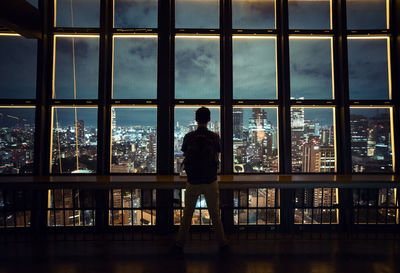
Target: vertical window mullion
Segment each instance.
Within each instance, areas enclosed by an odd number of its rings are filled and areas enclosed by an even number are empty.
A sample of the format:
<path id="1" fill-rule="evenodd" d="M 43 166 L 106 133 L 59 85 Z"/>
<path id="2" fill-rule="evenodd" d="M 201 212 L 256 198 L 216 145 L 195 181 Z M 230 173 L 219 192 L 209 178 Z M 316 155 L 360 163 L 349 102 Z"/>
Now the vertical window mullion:
<path id="1" fill-rule="evenodd" d="M 220 26 L 221 30 L 220 49 L 220 87 L 221 109 L 221 139 L 223 144 L 222 151 L 222 173 L 230 174 L 233 173 L 233 115 L 232 111 L 233 89 L 232 82 L 233 84 L 233 78 L 232 74 L 233 72 L 232 66 L 233 62 L 232 57 L 232 0 L 221 1 L 220 2 Z"/>

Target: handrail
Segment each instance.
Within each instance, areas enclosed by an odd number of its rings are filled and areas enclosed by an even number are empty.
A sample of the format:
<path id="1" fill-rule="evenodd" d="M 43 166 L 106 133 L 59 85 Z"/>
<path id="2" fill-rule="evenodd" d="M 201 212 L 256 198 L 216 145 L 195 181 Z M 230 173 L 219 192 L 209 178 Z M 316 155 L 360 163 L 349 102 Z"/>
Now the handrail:
<path id="1" fill-rule="evenodd" d="M 400 187 L 400 175 L 390 175 L 386 174 L 376 175 L 365 174 L 347 175 L 323 174 L 302 174 L 284 175 L 270 174 L 256 175 L 236 174 L 234 175 L 219 175 L 218 179 L 221 189 L 235 189 L 252 187 L 257 188 L 261 187 L 286 189 L 307 188 L 392 188 Z M 185 186 L 186 178 L 178 175 L 113 175 L 91 176 L 72 176 L 6 176 L 0 177 L 0 188 L 39 189 L 68 188 L 103 189 L 118 188 L 122 187 L 163 189 L 184 188 Z"/>

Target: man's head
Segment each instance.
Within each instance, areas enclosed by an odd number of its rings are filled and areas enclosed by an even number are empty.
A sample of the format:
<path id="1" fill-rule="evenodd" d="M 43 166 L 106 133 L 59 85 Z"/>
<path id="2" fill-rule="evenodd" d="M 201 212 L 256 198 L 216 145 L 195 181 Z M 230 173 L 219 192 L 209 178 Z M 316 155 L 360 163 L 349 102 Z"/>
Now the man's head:
<path id="1" fill-rule="evenodd" d="M 207 124 L 210 120 L 210 111 L 209 109 L 205 107 L 200 107 L 202 108 L 197 109 L 195 114 L 195 118 L 199 126 L 200 125 L 207 125 Z"/>

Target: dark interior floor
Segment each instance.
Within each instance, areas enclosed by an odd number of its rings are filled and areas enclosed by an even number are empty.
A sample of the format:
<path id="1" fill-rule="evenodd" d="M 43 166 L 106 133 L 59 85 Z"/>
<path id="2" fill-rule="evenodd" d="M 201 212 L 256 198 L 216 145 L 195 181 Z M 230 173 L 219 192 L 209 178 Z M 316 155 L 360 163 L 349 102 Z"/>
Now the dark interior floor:
<path id="1" fill-rule="evenodd" d="M 193 240 L 188 242 L 183 255 L 177 255 L 170 253 L 171 239 L 167 239 L 148 241 L 115 241 L 107 240 L 85 241 L 51 241 L 13 242 L 1 243 L 0 273 L 10 272 L 73 273 L 105 272 L 126 273 L 138 272 L 149 273 L 185 272 L 189 273 L 217 272 L 228 273 L 273 273 L 277 272 L 314 273 L 318 272 L 329 273 L 371 272 L 382 273 L 400 272 L 400 253 L 399 240 L 371 238 L 347 239 L 316 239 L 277 238 L 269 240 L 231 240 L 230 254 L 221 255 L 215 242 L 206 240 Z"/>

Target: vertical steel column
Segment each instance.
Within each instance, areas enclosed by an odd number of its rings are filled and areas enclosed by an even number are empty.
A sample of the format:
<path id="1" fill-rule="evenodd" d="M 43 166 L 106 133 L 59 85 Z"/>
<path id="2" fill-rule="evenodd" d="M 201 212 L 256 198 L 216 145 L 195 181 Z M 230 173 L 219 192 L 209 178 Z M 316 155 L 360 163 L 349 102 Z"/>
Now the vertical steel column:
<path id="1" fill-rule="evenodd" d="M 52 50 L 53 46 L 51 33 L 53 25 L 53 4 L 51 0 L 39 1 L 39 11 L 42 28 L 42 39 L 38 40 L 37 75 L 36 98 L 35 121 L 34 170 L 34 175 L 49 175 L 50 141 L 50 123 L 51 115 L 49 103 L 52 85 Z M 31 226 L 33 230 L 38 233 L 44 233 L 46 228 L 47 214 L 47 190 L 34 190 L 32 193 L 32 203 Z"/>
<path id="2" fill-rule="evenodd" d="M 399 34 L 400 14 L 399 16 L 400 8 L 400 1 L 398 0 L 391 1 L 389 16 L 389 26 L 391 30 L 389 33 L 391 33 L 390 44 L 391 81 L 392 87 L 392 99 L 394 107 L 393 106 L 394 143 L 392 144 L 394 148 L 394 154 L 395 156 L 393 164 L 395 165 L 395 173 L 400 174 L 399 162 L 400 158 L 400 119 L 399 121 L 400 113 L 400 99 L 399 80 L 400 74 L 399 70 L 400 60 L 400 39 Z"/>
<path id="3" fill-rule="evenodd" d="M 110 153 L 111 120 L 110 109 L 111 92 L 112 50 L 112 35 L 113 23 L 112 19 L 113 11 L 113 0 L 102 0 L 100 3 L 100 45 L 99 76 L 98 105 L 98 131 L 97 162 L 97 174 L 102 175 L 109 175 Z M 99 230 L 105 229 L 107 225 L 108 199 L 108 190 L 96 190 L 95 195 L 96 202 L 95 219 L 96 228 Z"/>
<path id="4" fill-rule="evenodd" d="M 290 103 L 290 75 L 288 24 L 288 0 L 277 0 L 276 5 L 276 20 L 278 36 L 277 41 L 278 86 L 279 116 L 279 144 L 280 150 L 279 154 L 280 172 L 284 174 L 291 173 L 291 126 Z M 287 189 L 280 189 L 281 213 L 281 228 L 285 231 L 289 231 L 293 229 L 294 219 L 294 196 L 295 190 Z"/>
<path id="5" fill-rule="evenodd" d="M 221 32 L 220 49 L 220 79 L 221 83 L 220 87 L 221 109 L 221 138 L 222 144 L 221 165 L 222 163 L 221 173 L 226 174 L 233 174 L 233 116 L 232 112 L 233 90 L 232 81 L 233 83 L 232 56 L 232 0 L 220 0 L 220 28 Z M 221 216 L 223 224 L 225 230 L 229 232 L 233 230 L 233 190 L 220 191 L 220 205 L 222 209 L 222 213 Z"/>
<path id="6" fill-rule="evenodd" d="M 334 46 L 335 92 L 335 98 L 337 102 L 336 121 L 337 157 L 337 171 L 341 174 L 352 174 L 351 138 L 350 121 L 348 71 L 347 39 L 346 0 L 333 0 L 333 8 Z M 352 189 L 339 189 L 339 222 L 341 231 L 349 231 L 353 223 L 353 202 Z"/>
<path id="7" fill-rule="evenodd" d="M 173 13 L 174 9 L 174 0 L 158 0 L 158 48 L 157 99 L 158 103 L 157 120 L 157 173 L 163 175 L 173 175 L 173 164 L 174 160 L 173 155 L 174 130 L 173 125 L 173 102 L 174 96 L 173 71 L 173 43 L 174 39 L 173 34 L 174 17 Z M 171 231 L 173 224 L 173 190 L 157 190 L 156 206 L 157 208 L 157 217 L 156 222 L 157 230 L 162 233 Z"/>
<path id="8" fill-rule="evenodd" d="M 224 174 L 233 174 L 233 120 L 232 111 L 233 91 L 232 80 L 233 82 L 232 57 L 232 0 L 220 0 L 220 27 L 221 31 L 220 56 L 220 79 L 221 83 L 220 87 L 221 109 L 221 127 L 222 153 L 221 157 L 222 167 L 221 169 Z"/>

